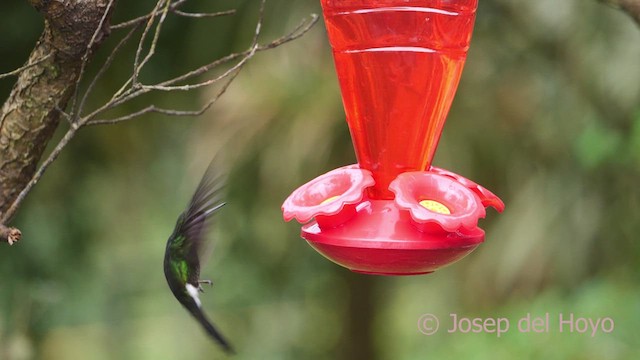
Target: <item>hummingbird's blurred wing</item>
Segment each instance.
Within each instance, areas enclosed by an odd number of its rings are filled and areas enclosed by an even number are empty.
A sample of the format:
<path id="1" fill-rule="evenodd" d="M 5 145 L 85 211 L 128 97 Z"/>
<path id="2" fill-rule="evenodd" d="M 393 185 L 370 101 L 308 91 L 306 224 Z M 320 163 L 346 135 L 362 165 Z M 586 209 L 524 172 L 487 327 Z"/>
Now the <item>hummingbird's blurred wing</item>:
<path id="1" fill-rule="evenodd" d="M 177 231 L 185 237 L 184 241 L 185 257 L 188 263 L 199 265 L 203 251 L 206 247 L 205 242 L 207 230 L 212 226 L 213 216 L 226 204 L 223 200 L 223 192 L 226 178 L 222 171 L 217 156 L 210 164 L 202 178 L 187 208 L 181 217 L 182 221 Z"/>

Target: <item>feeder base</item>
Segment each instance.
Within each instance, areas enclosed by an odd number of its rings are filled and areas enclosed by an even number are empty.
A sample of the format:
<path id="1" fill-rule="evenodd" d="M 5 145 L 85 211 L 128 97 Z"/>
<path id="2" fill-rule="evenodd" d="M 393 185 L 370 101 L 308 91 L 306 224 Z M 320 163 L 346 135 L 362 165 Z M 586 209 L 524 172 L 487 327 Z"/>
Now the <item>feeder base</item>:
<path id="1" fill-rule="evenodd" d="M 484 239 L 484 231 L 478 228 L 461 232 L 421 232 L 412 224 L 408 215 L 397 208 L 393 200 L 366 200 L 357 206 L 355 217 L 337 227 L 325 228 L 318 225 L 315 221 L 303 226 L 301 235 L 313 248 L 328 259 L 355 272 L 376 275 L 416 275 L 427 274 L 459 260 L 474 250 Z"/>
<path id="2" fill-rule="evenodd" d="M 420 275 L 424 275 L 429 274 L 434 272 L 432 271 L 427 272 L 407 273 L 388 273 L 370 272 L 354 270 L 350 270 L 353 272 L 366 275 L 390 276 L 405 276 Z"/>

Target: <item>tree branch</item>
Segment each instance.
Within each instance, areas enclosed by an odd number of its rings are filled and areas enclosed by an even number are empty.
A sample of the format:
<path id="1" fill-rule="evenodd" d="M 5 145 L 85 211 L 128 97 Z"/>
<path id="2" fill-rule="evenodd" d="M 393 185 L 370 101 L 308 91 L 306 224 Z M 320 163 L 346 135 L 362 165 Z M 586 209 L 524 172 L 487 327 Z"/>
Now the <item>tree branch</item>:
<path id="1" fill-rule="evenodd" d="M 156 84 L 145 85 L 140 82 L 139 75 L 143 67 L 153 58 L 162 27 L 168 14 L 196 18 L 213 17 L 233 13 L 229 11 L 214 13 L 185 13 L 176 9 L 188 0 L 158 0 L 149 14 L 118 25 L 117 28 L 130 28 L 129 32 L 117 44 L 83 93 L 79 93 L 80 84 L 91 56 L 96 48 L 109 33 L 109 18 L 116 0 L 89 0 L 82 2 L 71 0 L 30 0 L 34 7 L 45 15 L 45 31 L 26 65 L 2 76 L 20 75 L 16 85 L 0 112 L 0 150 L 5 150 L 0 155 L 0 240 L 13 244 L 21 235 L 19 230 L 4 225 L 12 218 L 23 201 L 45 172 L 82 127 L 89 125 L 112 124 L 129 120 L 148 113 L 157 113 L 172 116 L 196 116 L 201 114 L 220 98 L 243 67 L 257 52 L 274 48 L 302 36 L 317 22 L 318 17 L 313 14 L 310 21 L 303 22 L 289 34 L 264 45 L 259 45 L 258 40 L 262 25 L 265 0 L 261 0 L 260 12 L 253 40 L 248 50 L 221 58 L 190 72 Z M 112 119 L 94 120 L 99 115 L 151 91 L 188 91 L 215 84 L 225 79 L 219 90 L 201 108 L 194 110 L 165 109 L 153 104 L 135 112 Z M 114 61 L 120 50 L 144 24 L 143 30 L 138 41 L 132 74 L 120 89 L 103 105 L 84 116 L 86 102 L 99 80 Z M 70 126 L 66 133 L 39 167 L 35 168 L 48 141 L 57 125 L 60 117 L 65 118 Z M 236 60 L 240 60 L 220 75 L 207 80 L 189 84 L 184 82 L 208 73 L 219 66 Z M 145 40 L 153 32 L 149 47 L 144 46 Z M 95 10 L 90 13 L 85 7 Z"/>
<path id="2" fill-rule="evenodd" d="M 130 120 L 145 114 L 156 113 L 172 116 L 196 116 L 203 113 L 222 96 L 243 67 L 257 52 L 274 48 L 298 38 L 307 32 L 318 20 L 318 15 L 312 15 L 310 20 L 305 20 L 290 33 L 261 46 L 258 42 L 263 22 L 265 0 L 260 1 L 260 12 L 251 46 L 246 51 L 229 55 L 191 71 L 156 84 L 146 85 L 140 81 L 140 72 L 154 55 L 163 25 L 169 14 L 194 18 L 214 17 L 234 13 L 230 11 L 214 13 L 184 13 L 177 8 L 188 0 L 159 0 L 148 14 L 109 28 L 109 18 L 116 0 L 86 0 L 80 3 L 90 3 L 103 11 L 94 13 L 92 24 L 84 21 L 81 34 L 69 34 L 69 24 L 76 20 L 70 13 L 68 19 L 62 21 L 60 14 L 72 10 L 63 7 L 78 1 L 68 0 L 29 1 L 45 15 L 47 27 L 43 36 L 27 65 L 9 74 L 20 74 L 16 87 L 0 113 L 0 135 L 9 129 L 5 140 L 0 136 L 0 149 L 14 149 L 7 154 L 0 153 L 0 223 L 1 229 L 11 229 L 3 225 L 13 217 L 20 205 L 48 168 L 82 127 L 89 125 L 112 124 Z M 220 83 L 222 87 L 202 106 L 194 110 L 179 110 L 150 105 L 139 110 L 113 119 L 96 119 L 99 115 L 152 91 L 188 91 Z M 92 111 L 85 112 L 86 101 L 100 79 L 115 60 L 120 50 L 142 28 L 136 51 L 132 74 L 107 102 Z M 115 28 L 128 28 L 129 30 L 116 45 L 82 94 L 79 90 L 87 64 L 95 48 L 108 33 Z M 69 129 L 37 170 L 36 165 L 46 144 L 56 127 L 61 116 L 69 122 Z M 19 122 L 33 117 L 41 119 L 32 108 L 33 104 L 42 104 L 47 116 L 45 121 L 34 122 L 32 127 L 46 130 L 43 137 L 28 136 L 26 128 Z M 44 94 L 25 106 L 23 86 L 33 86 L 32 82 L 44 74 L 48 75 L 38 92 Z M 62 49 L 52 45 L 59 45 L 60 41 L 48 34 L 59 30 L 53 25 L 61 25 L 72 47 Z M 221 74 L 210 79 L 189 83 L 199 76 L 207 74 L 214 69 L 234 61 L 238 61 Z M 6 241 L 13 243 L 19 238 L 19 233 L 6 231 Z M 13 165 L 18 162 L 28 170 L 20 172 Z M 37 151 L 25 152 L 24 146 L 37 147 Z M 56 14 L 54 21 L 46 17 L 48 13 Z M 59 87 L 50 87 L 56 81 L 62 81 Z M 69 63 L 73 68 L 62 68 Z M 24 153 L 33 155 L 20 158 Z M 12 182 L 12 176 L 19 178 Z M 79 42 L 78 36 L 85 40 Z M 44 50 L 37 51 L 41 45 Z M 149 45 L 145 45 L 149 36 Z M 16 133 L 16 128 L 23 131 Z"/>
<path id="3" fill-rule="evenodd" d="M 198 18 L 216 17 L 235 14 L 235 10 L 230 10 L 211 13 L 191 13 L 185 12 L 178 10 L 173 10 L 173 13 L 177 15 L 185 17 Z"/>
<path id="4" fill-rule="evenodd" d="M 9 72 L 0 74 L 0 79 L 6 78 L 7 77 L 19 75 L 20 73 L 41 63 L 48 59 L 52 56 L 52 54 L 48 54 L 43 57 L 43 58 L 39 59 L 32 63 L 29 63 L 19 68 Z"/>
<path id="5" fill-rule="evenodd" d="M 160 14 L 162 10 L 159 11 L 156 9 L 150 13 L 125 22 L 117 24 L 111 26 L 111 29 L 115 30 L 129 27 L 137 25 L 146 22 L 149 18 L 154 17 Z M 170 5 L 170 10 L 174 10 L 182 5 L 188 1 L 186 0 L 177 0 Z"/>
<path id="6" fill-rule="evenodd" d="M 7 227 L 1 224 L 0 225 L 0 241 L 3 242 L 8 242 L 9 245 L 14 245 L 12 244 L 20 240 L 22 234 L 21 234 L 20 230 L 11 227 Z"/>
<path id="7" fill-rule="evenodd" d="M 57 109 L 65 108 L 73 94 L 84 63 L 88 61 L 91 54 L 108 34 L 108 28 L 98 26 L 107 20 L 110 15 L 109 0 L 78 1 L 70 0 L 54 0 L 42 1 L 30 0 L 31 4 L 44 15 L 45 29 L 29 58 L 25 67 L 18 69 L 19 77 L 10 94 L 0 111 L 0 214 L 4 214 L 2 223 L 6 223 L 6 211 L 15 200 L 21 190 L 29 182 L 36 170 L 36 166 L 42 155 L 59 122 L 60 114 Z"/>

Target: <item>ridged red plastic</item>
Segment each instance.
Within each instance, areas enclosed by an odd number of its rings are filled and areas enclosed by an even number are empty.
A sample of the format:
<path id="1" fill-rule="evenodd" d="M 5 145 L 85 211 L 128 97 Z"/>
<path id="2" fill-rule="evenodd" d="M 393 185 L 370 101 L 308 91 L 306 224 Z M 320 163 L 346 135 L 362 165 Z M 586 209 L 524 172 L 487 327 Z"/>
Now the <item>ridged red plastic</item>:
<path id="1" fill-rule="evenodd" d="M 446 117 L 454 97 L 464 65 L 474 23 L 477 0 L 368 0 L 321 0 L 326 26 L 333 53 L 347 120 L 360 167 L 372 172 L 376 185 L 368 191 L 372 199 L 393 199 L 387 185 L 401 172 L 427 170 L 432 162 Z"/>

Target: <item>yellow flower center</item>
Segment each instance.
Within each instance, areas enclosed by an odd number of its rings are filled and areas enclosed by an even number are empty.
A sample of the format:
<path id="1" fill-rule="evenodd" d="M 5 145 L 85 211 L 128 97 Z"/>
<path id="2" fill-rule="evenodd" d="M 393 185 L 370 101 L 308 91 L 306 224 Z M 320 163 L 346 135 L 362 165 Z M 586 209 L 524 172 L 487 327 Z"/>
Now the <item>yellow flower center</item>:
<path id="1" fill-rule="evenodd" d="M 449 208 L 443 204 L 437 201 L 433 200 L 423 200 L 418 203 L 423 207 L 426 208 L 426 209 L 436 213 L 449 215 L 451 212 Z"/>
<path id="2" fill-rule="evenodd" d="M 321 202 L 321 205 L 323 205 L 334 201 L 340 197 L 338 194 L 337 196 L 333 196 L 329 198 L 328 198 Z"/>

